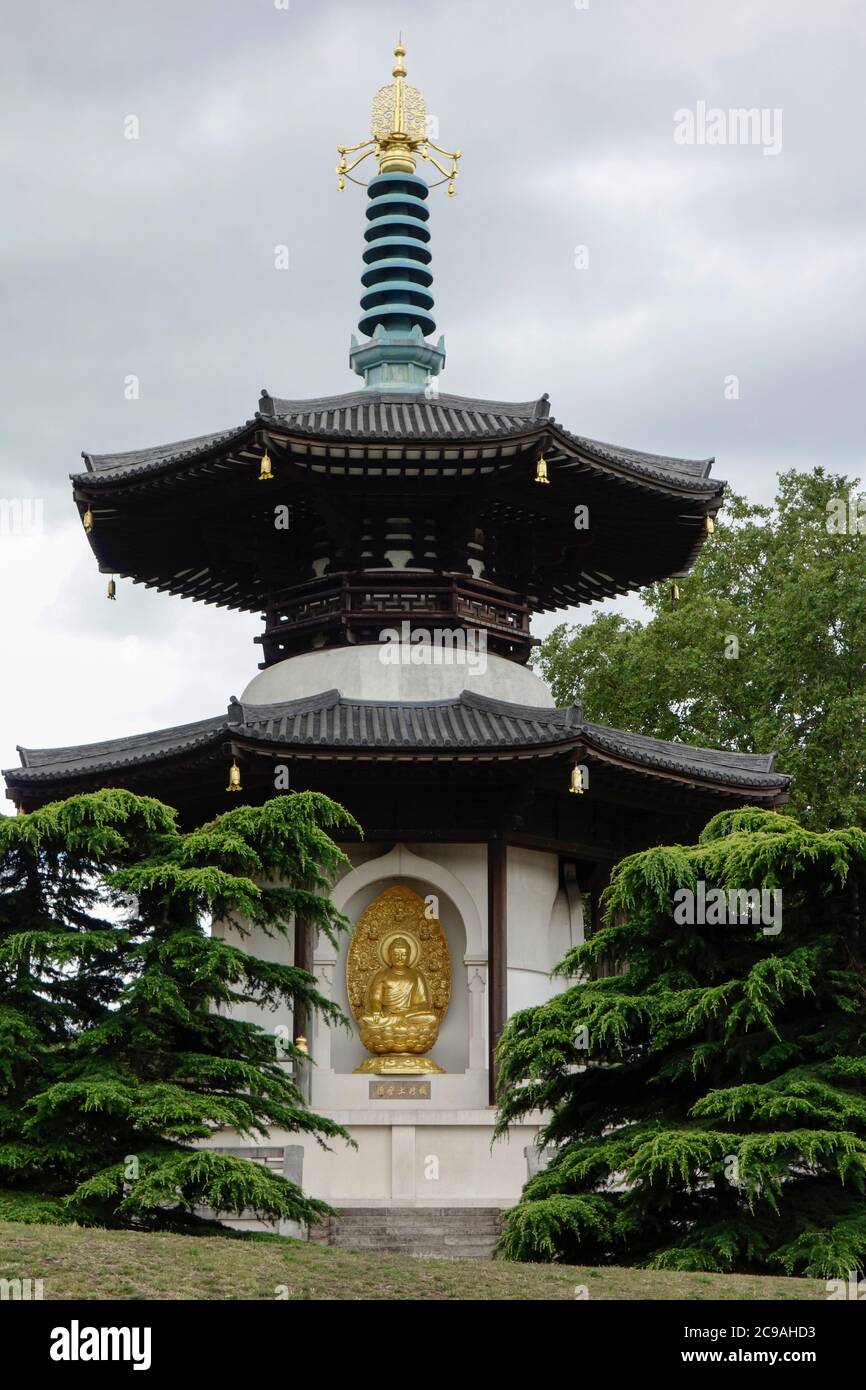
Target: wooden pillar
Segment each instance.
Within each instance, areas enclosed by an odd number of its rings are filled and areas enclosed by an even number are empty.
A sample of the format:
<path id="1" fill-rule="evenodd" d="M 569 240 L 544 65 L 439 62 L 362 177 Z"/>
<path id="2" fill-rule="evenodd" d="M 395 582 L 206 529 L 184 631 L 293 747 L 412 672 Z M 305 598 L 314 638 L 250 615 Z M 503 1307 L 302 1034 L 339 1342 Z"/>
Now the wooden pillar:
<path id="1" fill-rule="evenodd" d="M 496 1083 L 495 1050 L 506 1021 L 507 1003 L 507 847 L 502 837 L 498 834 L 488 841 L 488 961 L 489 1031 L 489 1102 L 494 1105 Z"/>
<path id="2" fill-rule="evenodd" d="M 294 930 L 294 966 L 311 974 L 313 973 L 311 932 L 309 924 L 304 918 L 296 916 Z M 309 1026 L 310 1022 L 307 1009 L 301 1004 L 297 1004 L 294 1011 L 294 1037 L 303 1036 L 309 1041 Z"/>
<path id="3" fill-rule="evenodd" d="M 296 915 L 294 927 L 294 966 L 311 974 L 313 973 L 312 931 L 309 923 L 303 918 Z M 312 1018 L 307 1008 L 302 1003 L 295 1003 L 293 1017 L 293 1041 L 303 1036 L 310 1048 Z M 311 1070 L 310 1062 L 298 1060 L 296 1079 L 305 1099 L 309 1104 L 310 1098 Z"/>

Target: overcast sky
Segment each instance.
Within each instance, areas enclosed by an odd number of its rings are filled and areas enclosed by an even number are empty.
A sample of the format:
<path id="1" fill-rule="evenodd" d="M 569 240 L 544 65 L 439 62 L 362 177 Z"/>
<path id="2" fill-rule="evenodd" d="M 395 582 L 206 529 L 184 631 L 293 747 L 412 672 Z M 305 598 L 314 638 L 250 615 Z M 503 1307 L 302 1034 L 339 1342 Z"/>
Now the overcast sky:
<path id="1" fill-rule="evenodd" d="M 410 81 L 422 89 L 444 145 L 464 150 L 458 199 L 431 194 L 436 316 L 448 350 L 442 390 L 517 401 L 549 392 L 554 415 L 572 431 L 652 451 L 717 458 L 715 473 L 756 498 L 768 499 L 778 469 L 822 464 L 863 476 L 864 143 L 866 11 L 856 0 L 544 0 L 287 0 L 170 0 L 4 4 L 0 93 L 3 321 L 0 499 L 42 499 L 42 536 L 0 535 L 1 636 L 0 766 L 17 765 L 16 744 L 51 745 L 104 738 L 217 714 L 255 672 L 259 622 L 122 584 L 111 605 L 73 508 L 67 474 L 81 467 L 80 450 L 110 453 L 236 426 L 254 413 L 260 389 L 294 398 L 354 389 L 347 349 L 359 313 L 364 191 L 336 192 L 335 146 L 367 138 L 372 93 L 390 78 L 394 40 L 402 28 Z M 678 144 L 679 111 L 698 112 L 705 108 L 764 110 L 764 141 Z M 289 246 L 290 269 L 274 269 L 274 246 Z M 139 378 L 140 399 L 125 399 L 124 379 Z M 124 138 L 134 115 L 140 138 Z"/>

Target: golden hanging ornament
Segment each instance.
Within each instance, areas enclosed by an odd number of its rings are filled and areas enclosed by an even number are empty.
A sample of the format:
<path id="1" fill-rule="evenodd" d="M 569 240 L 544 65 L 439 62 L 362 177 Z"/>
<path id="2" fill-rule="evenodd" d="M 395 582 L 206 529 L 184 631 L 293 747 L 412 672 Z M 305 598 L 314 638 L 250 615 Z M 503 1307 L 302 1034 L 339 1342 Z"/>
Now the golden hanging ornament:
<path id="1" fill-rule="evenodd" d="M 270 458 L 266 450 L 262 457 L 260 468 L 259 481 L 271 481 L 274 477 Z"/>
<path id="2" fill-rule="evenodd" d="M 226 789 L 227 792 L 239 792 L 242 790 L 241 773 L 236 760 L 233 759 L 229 772 L 229 780 Z"/>
<path id="3" fill-rule="evenodd" d="M 713 517 L 708 514 L 705 518 L 705 532 L 707 536 L 713 536 L 715 529 L 715 525 Z"/>
<path id="4" fill-rule="evenodd" d="M 107 598 L 112 601 L 116 600 L 116 583 L 113 577 L 109 580 L 107 592 Z"/>
<path id="5" fill-rule="evenodd" d="M 679 587 L 677 583 L 673 581 L 671 588 L 671 598 L 673 602 L 679 602 L 681 595 Z"/>
<path id="6" fill-rule="evenodd" d="M 535 483 L 540 484 L 549 484 L 550 480 L 548 476 L 547 463 L 543 456 L 540 456 L 536 463 Z"/>
<path id="7" fill-rule="evenodd" d="M 86 510 L 82 517 L 82 523 L 85 531 L 88 535 L 93 530 L 94 524 L 94 516 L 89 504 Z"/>
<path id="8" fill-rule="evenodd" d="M 584 789 L 582 768 L 576 765 L 572 768 L 569 792 L 575 794 L 584 794 Z"/>
<path id="9" fill-rule="evenodd" d="M 303 1035 L 298 1035 L 295 1040 L 295 1045 L 298 1051 L 305 1056 L 309 1055 L 307 1038 Z"/>

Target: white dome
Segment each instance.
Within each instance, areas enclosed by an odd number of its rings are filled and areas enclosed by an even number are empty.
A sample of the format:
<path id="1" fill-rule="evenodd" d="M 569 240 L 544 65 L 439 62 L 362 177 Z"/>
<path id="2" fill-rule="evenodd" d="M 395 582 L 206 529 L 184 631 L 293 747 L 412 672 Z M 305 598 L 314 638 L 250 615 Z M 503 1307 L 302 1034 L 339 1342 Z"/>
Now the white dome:
<path id="1" fill-rule="evenodd" d="M 514 704 L 554 708 L 554 700 L 544 681 L 531 670 L 505 658 L 486 652 L 455 653 L 427 649 L 426 657 L 442 658 L 442 664 L 408 664 L 419 652 L 405 644 L 396 651 L 385 643 L 331 648 L 292 656 L 256 674 L 240 696 L 244 704 L 269 704 L 300 699 L 337 688 L 346 699 L 381 701 L 436 701 L 456 697 L 465 690 Z"/>

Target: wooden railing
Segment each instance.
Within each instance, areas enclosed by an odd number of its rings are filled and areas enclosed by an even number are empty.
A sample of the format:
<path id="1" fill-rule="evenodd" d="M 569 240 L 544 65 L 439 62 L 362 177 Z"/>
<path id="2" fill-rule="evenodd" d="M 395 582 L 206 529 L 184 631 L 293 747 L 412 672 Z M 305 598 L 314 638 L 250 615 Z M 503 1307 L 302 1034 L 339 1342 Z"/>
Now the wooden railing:
<path id="1" fill-rule="evenodd" d="M 446 579 L 401 571 L 386 575 L 324 577 L 273 595 L 265 613 L 265 631 L 258 640 L 264 648 L 265 666 L 305 648 L 312 635 L 322 633 L 327 644 L 378 640 L 378 629 L 410 620 L 413 629 L 450 626 L 484 630 L 491 649 L 525 662 L 534 643 L 529 630 L 530 611 L 518 594 L 472 579 Z"/>

